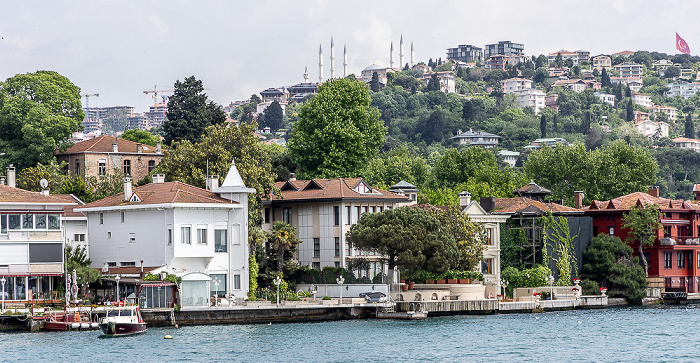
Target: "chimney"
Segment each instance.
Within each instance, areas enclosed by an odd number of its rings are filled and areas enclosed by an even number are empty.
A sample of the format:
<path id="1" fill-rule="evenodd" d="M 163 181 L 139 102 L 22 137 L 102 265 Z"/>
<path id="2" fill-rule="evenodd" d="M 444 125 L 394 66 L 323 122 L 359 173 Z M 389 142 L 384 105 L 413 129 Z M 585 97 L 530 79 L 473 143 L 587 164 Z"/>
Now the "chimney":
<path id="1" fill-rule="evenodd" d="M 141 260 L 140 261 L 140 276 L 142 279 L 145 275 L 144 276 L 143 262 L 145 261 Z"/>
<path id="2" fill-rule="evenodd" d="M 296 178 L 296 174 L 294 173 L 290 173 L 289 176 L 289 181 L 294 181 L 298 180 Z"/>
<path id="3" fill-rule="evenodd" d="M 124 201 L 129 201 L 133 193 L 132 190 L 132 179 L 129 177 L 124 177 Z"/>
<path id="4" fill-rule="evenodd" d="M 142 143 L 137 143 L 137 153 L 143 153 L 143 147 Z"/>
<path id="5" fill-rule="evenodd" d="M 0 176 L 0 185 L 5 185 L 6 178 L 4 177 L 6 176 Z"/>
<path id="6" fill-rule="evenodd" d="M 41 193 L 42 194 L 47 196 L 50 195 L 50 192 L 48 188 L 42 188 Z"/>
<path id="7" fill-rule="evenodd" d="M 112 151 L 115 153 L 119 152 L 118 151 L 118 145 L 116 142 L 112 144 Z"/>
<path id="8" fill-rule="evenodd" d="M 161 153 L 161 141 L 157 141 L 156 144 L 156 153 Z"/>
<path id="9" fill-rule="evenodd" d="M 480 200 L 480 204 L 482 208 L 483 208 L 485 212 L 489 213 L 495 209 L 495 197 L 482 197 Z"/>
<path id="10" fill-rule="evenodd" d="M 7 169 L 7 185 L 11 187 L 16 187 L 16 170 L 12 163 Z"/>
<path id="11" fill-rule="evenodd" d="M 463 209 L 467 207 L 471 202 L 471 193 L 470 193 L 466 191 L 463 191 L 459 193 L 459 201 L 460 209 Z"/>
<path id="12" fill-rule="evenodd" d="M 653 197 L 659 197 L 659 186 L 651 186 L 648 190 L 648 194 L 652 196 Z"/>
<path id="13" fill-rule="evenodd" d="M 152 177 L 152 183 L 155 184 L 164 183 L 165 175 L 163 174 L 154 174 Z"/>
<path id="14" fill-rule="evenodd" d="M 585 196 L 583 192 L 584 191 L 574 191 L 574 208 L 579 209 L 583 207 L 583 200 Z"/>
<path id="15" fill-rule="evenodd" d="M 206 189 L 209 191 L 213 191 L 213 190 L 218 188 L 219 186 L 219 176 L 217 175 L 211 175 L 206 178 Z"/>

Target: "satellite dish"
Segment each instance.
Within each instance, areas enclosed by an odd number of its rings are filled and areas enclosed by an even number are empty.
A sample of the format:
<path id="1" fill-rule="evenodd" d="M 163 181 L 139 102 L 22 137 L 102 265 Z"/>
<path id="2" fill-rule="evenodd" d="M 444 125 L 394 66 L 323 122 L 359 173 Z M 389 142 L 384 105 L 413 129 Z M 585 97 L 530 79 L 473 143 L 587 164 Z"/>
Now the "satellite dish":
<path id="1" fill-rule="evenodd" d="M 46 188 L 47 188 L 49 184 L 47 180 L 47 179 L 42 178 L 40 181 L 40 186 L 45 189 Z"/>

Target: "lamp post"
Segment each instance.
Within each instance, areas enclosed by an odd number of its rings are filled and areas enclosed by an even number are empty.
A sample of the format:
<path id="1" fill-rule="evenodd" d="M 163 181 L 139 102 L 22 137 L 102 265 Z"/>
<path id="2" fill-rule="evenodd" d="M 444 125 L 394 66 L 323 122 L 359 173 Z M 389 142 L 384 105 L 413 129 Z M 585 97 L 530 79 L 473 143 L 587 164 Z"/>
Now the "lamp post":
<path id="1" fill-rule="evenodd" d="M 119 295 L 119 286 L 120 276 L 117 275 L 115 278 L 116 284 L 116 297 L 117 305 L 119 305 L 120 298 Z"/>
<path id="2" fill-rule="evenodd" d="M 507 280 L 502 279 L 501 282 L 501 284 L 503 288 L 503 297 L 505 301 L 507 287 L 509 283 Z"/>
<path id="3" fill-rule="evenodd" d="M 339 304 L 342 304 L 342 286 L 344 282 L 344 278 L 342 275 L 336 279 L 336 282 L 339 284 L 340 288 L 340 295 Z"/>
<path id="4" fill-rule="evenodd" d="M 4 312 L 5 308 L 5 286 L 6 280 L 4 276 L 1 278 L 0 279 L 0 283 L 2 283 L 2 309 Z"/>
<path id="5" fill-rule="evenodd" d="M 546 280 L 550 285 L 550 300 L 553 300 L 553 286 L 554 278 L 551 274 Z"/>
<path id="6" fill-rule="evenodd" d="M 221 283 L 221 281 L 217 278 L 219 277 L 215 277 L 213 283 L 215 287 L 214 306 L 218 306 L 218 289 Z"/>
<path id="7" fill-rule="evenodd" d="M 273 281 L 277 288 L 277 305 L 279 305 L 279 292 L 281 281 L 281 277 L 279 276 L 277 276 Z"/>

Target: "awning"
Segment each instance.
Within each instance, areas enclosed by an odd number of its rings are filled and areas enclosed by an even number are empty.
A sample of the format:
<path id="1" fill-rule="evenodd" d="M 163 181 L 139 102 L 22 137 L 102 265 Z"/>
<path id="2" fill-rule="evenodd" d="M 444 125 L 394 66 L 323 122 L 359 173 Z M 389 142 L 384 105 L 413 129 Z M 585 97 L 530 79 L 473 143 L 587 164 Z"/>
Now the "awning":
<path id="1" fill-rule="evenodd" d="M 689 225 L 690 223 L 690 221 L 688 220 L 674 219 L 661 219 L 660 221 L 662 225 Z"/>
<path id="2" fill-rule="evenodd" d="M 140 286 L 145 287 L 163 287 L 176 286 L 176 284 L 172 283 L 144 283 Z"/>
<path id="3" fill-rule="evenodd" d="M 35 274 L 0 274 L 0 277 L 33 277 L 56 276 L 63 276 L 63 274 L 61 273 L 39 273 Z"/>

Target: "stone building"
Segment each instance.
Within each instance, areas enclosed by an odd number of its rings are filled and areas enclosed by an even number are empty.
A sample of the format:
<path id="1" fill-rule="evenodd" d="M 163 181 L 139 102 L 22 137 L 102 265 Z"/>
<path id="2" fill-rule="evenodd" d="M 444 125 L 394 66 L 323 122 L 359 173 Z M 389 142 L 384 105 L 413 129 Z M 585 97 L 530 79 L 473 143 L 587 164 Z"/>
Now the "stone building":
<path id="1" fill-rule="evenodd" d="M 68 163 L 67 170 L 71 176 L 77 175 L 90 176 L 103 176 L 109 174 L 113 174 L 115 169 L 119 169 L 125 174 L 138 181 L 146 177 L 159 163 L 163 156 L 159 142 L 155 147 L 111 136 L 103 135 L 74 145 L 62 153 L 56 153 L 56 158 L 59 163 L 64 161 Z"/>

